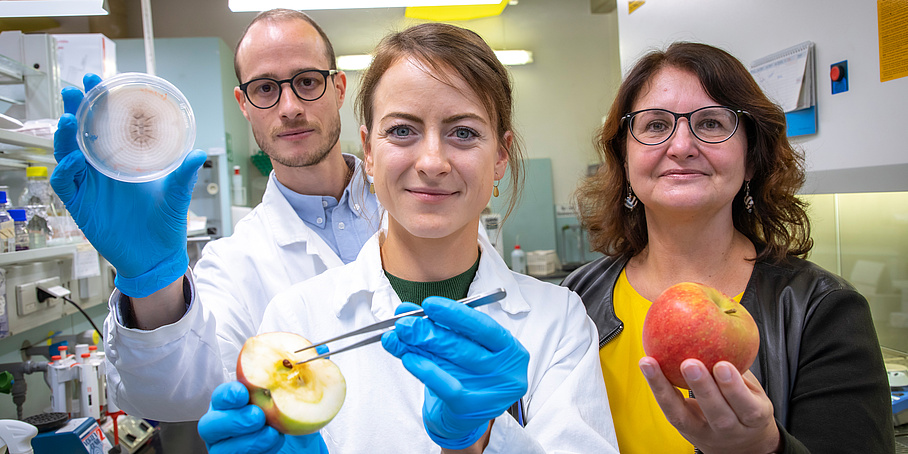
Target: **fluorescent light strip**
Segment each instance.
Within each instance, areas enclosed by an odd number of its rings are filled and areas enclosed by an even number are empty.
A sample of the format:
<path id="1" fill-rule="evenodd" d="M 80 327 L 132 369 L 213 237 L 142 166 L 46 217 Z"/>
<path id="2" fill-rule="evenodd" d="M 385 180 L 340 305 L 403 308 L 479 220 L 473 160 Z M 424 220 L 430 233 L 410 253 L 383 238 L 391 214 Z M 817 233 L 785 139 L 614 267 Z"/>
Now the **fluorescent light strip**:
<path id="1" fill-rule="evenodd" d="M 372 60 L 372 55 L 365 54 L 363 55 L 342 55 L 337 57 L 337 66 L 339 70 L 348 71 L 358 71 L 366 69 L 370 64 Z"/>
<path id="2" fill-rule="evenodd" d="M 534 62 L 532 52 L 524 50 L 501 50 L 499 51 L 494 51 L 498 59 L 505 65 L 523 65 Z"/>
<path id="3" fill-rule="evenodd" d="M 372 56 L 367 54 L 361 54 L 359 55 L 342 55 L 337 57 L 337 68 L 344 71 L 358 71 L 366 69 L 372 61 Z M 524 50 L 507 50 L 503 51 L 494 51 L 499 60 L 505 65 L 524 65 L 533 62 L 532 52 Z"/>
<path id="4" fill-rule="evenodd" d="M 228 4 L 230 11 L 237 12 L 263 11 L 275 8 L 284 8 L 298 10 L 354 9 L 429 6 L 487 5 L 500 4 L 502 0 L 334 0 L 330 1 L 322 0 L 229 0 Z"/>
<path id="5" fill-rule="evenodd" d="M 12 1 L 0 1 L 0 17 L 40 17 L 108 15 L 106 0 L 14 0 Z"/>

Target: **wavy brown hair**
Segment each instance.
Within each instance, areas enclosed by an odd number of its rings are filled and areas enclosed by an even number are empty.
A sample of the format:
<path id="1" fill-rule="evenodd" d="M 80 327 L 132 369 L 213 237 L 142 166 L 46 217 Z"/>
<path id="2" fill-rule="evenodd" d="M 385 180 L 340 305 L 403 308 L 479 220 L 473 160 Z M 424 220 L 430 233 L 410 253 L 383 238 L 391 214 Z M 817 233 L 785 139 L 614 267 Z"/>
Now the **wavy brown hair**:
<path id="1" fill-rule="evenodd" d="M 508 166 L 510 170 L 510 191 L 508 195 L 508 208 L 504 216 L 505 220 L 518 202 L 523 184 L 523 167 L 524 157 L 520 139 L 513 127 L 513 95 L 510 74 L 484 40 L 473 31 L 443 23 L 423 23 L 386 36 L 373 51 L 374 59 L 362 77 L 358 94 L 355 103 L 355 111 L 371 135 L 373 123 L 374 92 L 385 72 L 394 64 L 403 59 L 412 58 L 424 64 L 435 72 L 431 75 L 442 82 L 454 86 L 444 78 L 454 75 L 461 77 L 482 102 L 494 125 L 500 146 L 504 146 L 504 135 L 510 131 L 513 135 L 513 141 L 508 153 Z"/>
<path id="2" fill-rule="evenodd" d="M 745 67 L 734 57 L 721 49 L 700 43 L 676 42 L 663 51 L 654 51 L 641 58 L 627 75 L 620 87 L 603 126 L 597 134 L 596 148 L 604 163 L 596 173 L 582 182 L 575 194 L 582 224 L 588 231 L 592 248 L 607 255 L 636 256 L 649 244 L 643 203 L 639 203 L 635 209 L 629 210 L 622 205 L 627 194 L 628 180 L 625 167 L 628 133 L 620 118 L 632 110 L 634 102 L 656 74 L 663 68 L 676 68 L 696 75 L 707 94 L 718 104 L 749 112 L 742 117 L 747 139 L 747 167 L 753 170 L 750 193 L 754 201 L 753 213 L 748 213 L 743 203 L 744 187 L 736 195 L 732 204 L 734 227 L 753 242 L 758 252 L 756 259 L 777 262 L 789 255 L 804 257 L 812 247 L 809 220 L 805 210 L 806 203 L 794 196 L 805 181 L 804 156 L 792 147 L 787 138 L 785 116 L 781 108 L 768 99 Z"/>

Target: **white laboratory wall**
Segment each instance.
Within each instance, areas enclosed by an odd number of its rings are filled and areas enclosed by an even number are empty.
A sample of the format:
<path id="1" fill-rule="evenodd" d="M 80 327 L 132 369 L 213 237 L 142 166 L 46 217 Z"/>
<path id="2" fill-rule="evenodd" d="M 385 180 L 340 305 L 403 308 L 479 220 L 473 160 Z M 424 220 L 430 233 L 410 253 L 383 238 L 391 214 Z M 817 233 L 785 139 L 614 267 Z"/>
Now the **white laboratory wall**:
<path id="1" fill-rule="evenodd" d="M 633 13 L 628 14 L 628 0 L 618 0 L 619 41 L 622 73 L 626 72 L 635 60 L 651 49 L 664 47 L 676 40 L 698 41 L 721 47 L 736 56 L 747 66 L 756 59 L 808 40 L 816 43 L 818 133 L 794 140 L 805 150 L 809 174 L 807 192 L 830 192 L 908 189 L 908 157 L 905 132 L 905 104 L 908 99 L 908 77 L 880 83 L 877 2 L 870 0 L 697 0 L 693 1 L 649 0 Z M 843 60 L 848 60 L 849 92 L 831 95 L 829 65 Z"/>

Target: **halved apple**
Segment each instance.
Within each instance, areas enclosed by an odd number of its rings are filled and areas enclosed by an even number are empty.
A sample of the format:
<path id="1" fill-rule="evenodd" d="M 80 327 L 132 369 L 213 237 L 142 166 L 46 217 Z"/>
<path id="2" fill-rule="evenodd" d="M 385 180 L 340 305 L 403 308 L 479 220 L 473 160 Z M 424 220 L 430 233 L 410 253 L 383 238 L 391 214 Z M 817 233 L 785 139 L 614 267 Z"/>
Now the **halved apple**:
<path id="1" fill-rule="evenodd" d="M 329 423 L 341 409 L 345 398 L 346 383 L 338 367 L 328 359 L 319 359 L 303 364 L 295 363 L 318 355 L 314 348 L 298 353 L 294 352 L 312 344 L 308 340 L 297 334 L 282 332 L 262 333 L 246 340 L 239 356 L 237 364 L 237 379 L 249 389 L 251 403 L 263 409 L 268 425 L 287 435 L 303 435 L 316 432 Z"/>

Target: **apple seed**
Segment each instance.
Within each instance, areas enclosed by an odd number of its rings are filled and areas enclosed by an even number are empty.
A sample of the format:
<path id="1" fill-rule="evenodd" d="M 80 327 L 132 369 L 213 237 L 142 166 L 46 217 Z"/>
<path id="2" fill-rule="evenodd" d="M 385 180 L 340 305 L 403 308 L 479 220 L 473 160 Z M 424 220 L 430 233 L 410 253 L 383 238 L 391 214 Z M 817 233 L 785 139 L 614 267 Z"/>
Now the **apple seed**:
<path id="1" fill-rule="evenodd" d="M 291 369 L 293 365 L 291 361 L 288 359 L 284 359 L 282 363 L 285 368 Z"/>

